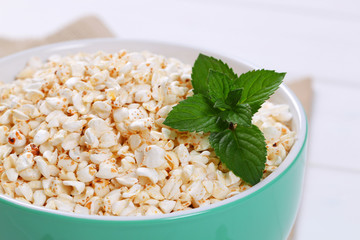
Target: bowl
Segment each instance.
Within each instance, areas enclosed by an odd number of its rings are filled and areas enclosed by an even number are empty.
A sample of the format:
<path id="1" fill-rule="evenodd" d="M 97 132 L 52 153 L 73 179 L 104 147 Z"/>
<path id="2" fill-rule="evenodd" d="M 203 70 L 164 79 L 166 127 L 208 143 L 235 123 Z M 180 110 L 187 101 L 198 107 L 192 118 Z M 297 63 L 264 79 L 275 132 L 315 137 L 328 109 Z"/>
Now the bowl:
<path id="1" fill-rule="evenodd" d="M 299 207 L 303 183 L 306 156 L 307 130 L 307 122 L 303 107 L 292 91 L 282 84 L 277 92 L 272 96 L 271 100 L 276 103 L 284 103 L 288 104 L 293 115 L 292 128 L 297 134 L 297 140 L 283 163 L 268 177 L 248 190 L 230 198 L 206 207 L 155 216 L 125 217 L 101 216 L 87 216 L 57 211 L 31 205 L 0 195 L 0 231 L 1 239 L 41 240 L 102 239 L 156 239 L 189 240 L 196 239 L 227 240 L 244 239 L 273 240 L 286 239 L 294 223 Z M 0 59 L 0 81 L 9 82 L 13 80 L 15 75 L 23 68 L 30 57 L 35 56 L 45 59 L 53 54 L 64 55 L 81 51 L 86 52 L 96 52 L 100 50 L 113 52 L 123 49 L 134 51 L 148 50 L 154 53 L 177 58 L 186 63 L 192 64 L 200 52 L 219 58 L 226 62 L 233 67 L 236 73 L 246 72 L 255 68 L 244 61 L 202 49 L 175 44 L 145 41 L 113 39 L 95 39 L 59 43 L 31 49 Z"/>

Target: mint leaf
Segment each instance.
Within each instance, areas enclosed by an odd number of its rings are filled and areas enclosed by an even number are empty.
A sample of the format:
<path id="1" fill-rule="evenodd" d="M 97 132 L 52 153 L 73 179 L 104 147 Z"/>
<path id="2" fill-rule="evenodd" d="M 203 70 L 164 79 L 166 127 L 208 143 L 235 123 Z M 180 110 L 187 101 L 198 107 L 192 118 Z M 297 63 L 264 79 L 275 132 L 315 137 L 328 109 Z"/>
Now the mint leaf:
<path id="1" fill-rule="evenodd" d="M 208 99 L 200 94 L 188 97 L 188 98 L 182 101 L 171 110 L 163 124 L 181 131 L 188 131 L 192 132 L 194 131 L 201 132 L 199 131 L 208 132 L 217 132 L 223 130 L 227 128 L 228 124 L 219 117 L 220 110 L 213 108 L 213 103 Z"/>
<path id="2" fill-rule="evenodd" d="M 231 110 L 230 109 L 232 108 L 221 99 L 217 99 L 219 100 L 216 100 L 213 106 L 214 108 L 218 108 L 219 110 L 223 111 L 227 109 Z"/>
<path id="3" fill-rule="evenodd" d="M 212 101 L 215 102 L 218 100 L 222 100 L 224 103 L 228 95 L 230 90 L 231 80 L 226 74 L 212 70 L 210 69 L 208 76 L 209 91 L 209 95 Z"/>
<path id="4" fill-rule="evenodd" d="M 259 182 L 263 174 L 263 169 L 264 171 L 267 152 L 266 148 L 265 139 L 261 131 L 254 125 L 250 127 L 239 126 L 234 130 L 227 129 L 217 133 L 211 133 L 209 140 L 211 145 L 214 149 L 216 154 L 225 165 L 236 175 L 240 177 L 245 181 L 253 185 Z"/>
<path id="5" fill-rule="evenodd" d="M 241 88 L 233 90 L 230 91 L 226 100 L 226 104 L 229 104 L 227 105 L 234 107 L 232 106 L 236 106 L 241 98 L 243 89 Z"/>
<path id="6" fill-rule="evenodd" d="M 198 58 L 196 60 L 192 69 L 192 85 L 194 89 L 194 94 L 202 93 L 204 96 L 208 96 L 208 76 L 210 69 L 226 74 L 230 79 L 235 79 L 238 77 L 237 76 L 229 66 L 225 63 L 224 63 L 220 60 L 203 54 L 199 54 Z"/>
<path id="7" fill-rule="evenodd" d="M 276 91 L 284 78 L 286 73 L 278 73 L 274 71 L 261 69 L 263 70 L 256 70 L 250 71 L 241 75 L 234 81 L 232 89 L 244 88 L 242 94 L 240 101 L 242 103 L 248 103 L 252 109 L 252 113 L 256 113 L 261 106 L 264 102 L 266 100 Z"/>
<path id="8" fill-rule="evenodd" d="M 251 126 L 252 115 L 251 108 L 248 104 L 240 104 L 230 110 L 226 110 L 221 113 L 220 114 L 220 115 L 222 119 L 232 123 L 244 126 Z"/>

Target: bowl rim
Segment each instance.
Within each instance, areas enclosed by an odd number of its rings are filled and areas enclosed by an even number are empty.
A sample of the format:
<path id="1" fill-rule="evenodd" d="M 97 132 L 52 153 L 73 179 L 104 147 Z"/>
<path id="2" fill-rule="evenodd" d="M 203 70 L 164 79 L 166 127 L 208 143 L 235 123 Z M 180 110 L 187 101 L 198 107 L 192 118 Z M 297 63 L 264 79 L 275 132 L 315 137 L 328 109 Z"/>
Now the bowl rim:
<path id="1" fill-rule="evenodd" d="M 299 118 L 297 138 L 292 148 L 285 159 L 276 170 L 263 180 L 247 190 L 227 199 L 202 207 L 189 210 L 184 210 L 167 214 L 147 216 L 108 216 L 88 215 L 59 211 L 37 206 L 11 198 L 7 196 L 0 194 L 0 202 L 7 205 L 37 214 L 48 214 L 54 217 L 62 217 L 76 219 L 95 221 L 136 222 L 152 220 L 166 220 L 183 218 L 196 215 L 204 214 L 217 209 L 229 207 L 234 203 L 246 200 L 258 194 L 266 189 L 265 187 L 273 184 L 279 180 L 295 163 L 302 152 L 305 149 L 308 135 L 308 124 L 305 112 L 300 101 L 296 96 L 285 84 L 281 84 L 278 91 L 283 91 L 284 93 L 294 105 L 294 111 Z M 220 53 L 203 48 L 191 45 L 178 43 L 172 43 L 161 41 L 137 39 L 107 38 L 95 38 L 61 42 L 28 49 L 0 58 L 0 65 L 12 59 L 17 58 L 30 53 L 36 54 L 38 52 L 48 50 L 48 56 L 53 55 L 52 51 L 76 49 L 76 46 L 83 45 L 114 43 L 120 43 L 157 44 L 178 48 L 185 48 L 192 51 L 205 52 L 208 54 L 222 56 L 251 69 L 258 69 L 260 68 L 236 56 L 232 56 L 228 54 L 223 55 Z"/>

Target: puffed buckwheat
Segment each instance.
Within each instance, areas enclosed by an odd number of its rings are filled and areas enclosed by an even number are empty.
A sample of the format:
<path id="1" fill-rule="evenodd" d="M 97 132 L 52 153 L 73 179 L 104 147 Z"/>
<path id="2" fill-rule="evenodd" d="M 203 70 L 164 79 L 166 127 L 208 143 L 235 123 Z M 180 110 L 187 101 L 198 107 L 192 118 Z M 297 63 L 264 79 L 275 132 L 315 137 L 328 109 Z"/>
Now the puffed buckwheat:
<path id="1" fill-rule="evenodd" d="M 251 187 L 225 168 L 216 156 L 208 141 L 208 134 L 181 132 L 171 129 L 162 124 L 174 105 L 192 95 L 191 74 L 191 67 L 173 58 L 167 58 L 147 52 L 129 52 L 122 50 L 111 55 L 103 52 L 92 54 L 81 53 L 69 56 L 51 56 L 45 63 L 37 58 L 31 59 L 25 69 L 19 73 L 16 80 L 9 84 L 0 84 L 0 194 L 32 204 L 52 209 L 80 214 L 123 216 L 140 216 L 170 213 L 205 206 L 233 196 Z M 266 139 L 268 154 L 263 179 L 273 172 L 285 158 L 295 140 L 295 133 L 288 129 L 292 116 L 287 105 L 275 105 L 267 101 L 253 118 L 253 123 L 259 127 Z"/>

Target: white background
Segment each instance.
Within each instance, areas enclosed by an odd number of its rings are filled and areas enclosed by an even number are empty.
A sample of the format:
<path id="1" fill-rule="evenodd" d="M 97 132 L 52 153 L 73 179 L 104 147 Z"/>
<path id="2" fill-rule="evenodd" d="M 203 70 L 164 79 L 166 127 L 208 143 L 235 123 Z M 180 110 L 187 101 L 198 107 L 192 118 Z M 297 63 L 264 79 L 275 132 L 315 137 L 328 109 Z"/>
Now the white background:
<path id="1" fill-rule="evenodd" d="M 314 103 L 310 129 L 309 156 L 304 196 L 299 218 L 297 222 L 295 239 L 300 240 L 325 239 L 360 239 L 360 159 L 359 155 L 360 115 L 360 0 L 268 0 L 238 1 L 234 0 L 210 1 L 201 0 L 167 1 L 163 0 L 139 1 L 78 1 L 72 0 L 50 1 L 8 1 L 0 0 L 0 36 L 15 38 L 36 38 L 48 35 L 81 16 L 92 14 L 99 16 L 118 37 L 157 40 L 193 45 L 245 59 L 261 67 L 288 72 L 287 81 L 308 76 L 314 79 Z"/>

